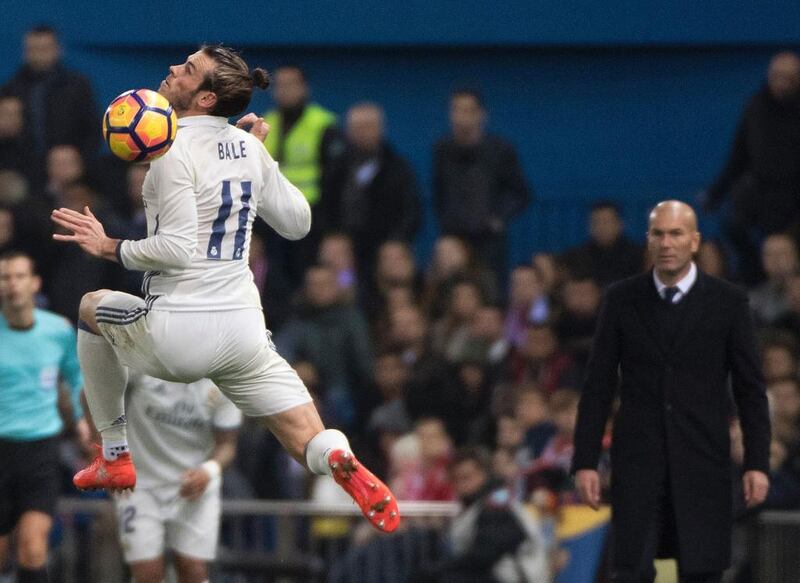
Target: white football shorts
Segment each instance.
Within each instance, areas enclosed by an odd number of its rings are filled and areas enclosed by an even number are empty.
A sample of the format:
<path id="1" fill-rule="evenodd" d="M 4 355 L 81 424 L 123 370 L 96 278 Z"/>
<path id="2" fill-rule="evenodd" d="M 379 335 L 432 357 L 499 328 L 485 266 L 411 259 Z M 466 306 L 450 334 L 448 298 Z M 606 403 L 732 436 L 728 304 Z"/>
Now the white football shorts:
<path id="1" fill-rule="evenodd" d="M 190 501 L 179 495 L 180 484 L 147 489 L 139 488 L 128 494 L 114 495 L 114 501 L 117 511 L 119 535 L 126 563 L 157 559 L 168 549 L 189 558 L 211 561 L 215 558 L 218 540 L 221 508 L 221 478 L 211 479 L 206 490 L 198 500 Z"/>
<path id="2" fill-rule="evenodd" d="M 275 414 L 312 401 L 310 394 L 294 370 L 276 351 L 260 311 L 255 308 L 213 312 L 170 312 L 147 309 L 143 299 L 123 292 L 114 291 L 106 294 L 99 303 L 96 312 L 98 326 L 103 335 L 112 345 L 121 363 L 135 370 L 168 381 L 189 383 L 205 378 L 211 379 L 230 400 L 246 415 L 255 417 Z"/>

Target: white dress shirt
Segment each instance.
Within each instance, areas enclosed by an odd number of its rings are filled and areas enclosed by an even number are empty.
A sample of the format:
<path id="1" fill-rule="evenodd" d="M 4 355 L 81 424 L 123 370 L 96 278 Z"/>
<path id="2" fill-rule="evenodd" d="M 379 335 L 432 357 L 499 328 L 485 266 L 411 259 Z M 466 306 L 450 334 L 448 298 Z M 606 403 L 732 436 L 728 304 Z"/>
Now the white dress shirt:
<path id="1" fill-rule="evenodd" d="M 677 287 L 679 291 L 672 297 L 672 303 L 678 303 L 690 290 L 696 281 L 698 272 L 695 264 L 692 262 L 688 273 L 672 287 Z M 663 299 L 665 299 L 665 290 L 668 286 L 660 280 L 655 270 L 653 270 L 653 277 L 659 296 Z"/>

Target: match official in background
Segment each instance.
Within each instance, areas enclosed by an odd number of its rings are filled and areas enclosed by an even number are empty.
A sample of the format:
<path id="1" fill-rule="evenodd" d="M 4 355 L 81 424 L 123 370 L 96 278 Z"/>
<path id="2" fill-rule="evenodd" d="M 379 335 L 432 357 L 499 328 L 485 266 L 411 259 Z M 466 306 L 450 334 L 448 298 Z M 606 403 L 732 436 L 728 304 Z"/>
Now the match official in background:
<path id="1" fill-rule="evenodd" d="M 752 508 L 767 497 L 770 430 L 767 402 L 746 294 L 728 283 L 699 272 L 691 258 L 701 243 L 694 210 L 679 201 L 660 202 L 650 214 L 647 241 L 654 269 L 610 286 L 600 315 L 576 427 L 573 465 L 578 489 L 585 502 L 596 508 L 600 502 L 600 481 L 596 470 L 605 428 L 618 385 L 621 405 L 615 420 L 612 449 L 612 581 L 617 583 L 652 582 L 655 576 L 653 560 L 656 556 L 676 557 L 682 583 L 715 583 L 731 562 L 732 494 L 729 430 L 729 378 L 744 433 L 745 455 L 743 483 L 747 504 Z"/>
<path id="2" fill-rule="evenodd" d="M 87 446 L 90 437 L 88 425 L 83 418 L 79 398 L 83 383 L 77 357 L 75 330 L 65 318 L 34 307 L 34 298 L 42 285 L 30 256 L 17 252 L 9 252 L 0 257 L 0 400 L 0 567 L 8 556 L 9 534 L 16 529 L 17 582 L 22 583 L 46 583 L 48 579 L 46 568 L 49 535 L 60 486 L 58 470 L 58 444 L 63 425 L 58 408 L 59 380 L 69 385 L 79 438 Z"/>

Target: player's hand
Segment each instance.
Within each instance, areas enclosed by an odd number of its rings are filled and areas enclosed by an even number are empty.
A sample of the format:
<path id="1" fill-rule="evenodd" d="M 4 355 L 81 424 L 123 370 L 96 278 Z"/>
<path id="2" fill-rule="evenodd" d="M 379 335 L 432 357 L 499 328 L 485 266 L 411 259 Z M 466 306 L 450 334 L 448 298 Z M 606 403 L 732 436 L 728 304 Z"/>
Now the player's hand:
<path id="1" fill-rule="evenodd" d="M 601 491 L 599 474 L 596 470 L 586 469 L 576 471 L 575 477 L 575 481 L 578 492 L 583 502 L 595 510 L 599 510 L 601 495 Z"/>
<path id="2" fill-rule="evenodd" d="M 198 467 L 184 472 L 180 491 L 180 495 L 191 501 L 197 500 L 205 491 L 211 479 L 210 474 L 203 467 Z"/>
<path id="3" fill-rule="evenodd" d="M 769 488 L 769 478 L 765 473 L 755 470 L 751 470 L 744 473 L 743 478 L 743 487 L 745 500 L 748 508 L 752 508 L 764 502 L 766 498 Z"/>
<path id="4" fill-rule="evenodd" d="M 68 208 L 54 209 L 51 214 L 51 220 L 71 233 L 72 234 L 53 234 L 53 239 L 57 241 L 77 243 L 85 252 L 95 257 L 108 258 L 109 252 L 114 256 L 115 246 L 111 239 L 106 236 L 103 226 L 86 205 L 83 214 Z"/>
<path id="5" fill-rule="evenodd" d="M 263 118 L 251 112 L 239 119 L 236 123 L 236 127 L 247 130 L 250 133 L 263 142 L 266 138 L 270 130 L 270 127 Z"/>

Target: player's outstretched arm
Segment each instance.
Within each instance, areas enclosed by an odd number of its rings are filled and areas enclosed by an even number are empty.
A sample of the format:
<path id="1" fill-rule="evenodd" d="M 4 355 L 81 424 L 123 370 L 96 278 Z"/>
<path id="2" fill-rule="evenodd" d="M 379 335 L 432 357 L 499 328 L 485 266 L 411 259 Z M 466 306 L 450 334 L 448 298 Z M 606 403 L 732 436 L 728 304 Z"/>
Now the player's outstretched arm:
<path id="1" fill-rule="evenodd" d="M 260 193 L 260 201 L 257 207 L 257 214 L 281 236 L 290 240 L 297 240 L 306 236 L 311 229 L 311 210 L 308 202 L 300 190 L 289 182 L 281 173 L 278 166 L 265 149 L 261 149 L 260 154 L 264 167 L 264 180 Z"/>
<path id="2" fill-rule="evenodd" d="M 93 256 L 117 262 L 116 250 L 120 240 L 107 237 L 103 226 L 86 205 L 83 214 L 68 208 L 54 209 L 51 214 L 52 221 L 67 230 L 70 234 L 55 233 L 52 238 L 57 241 L 77 243 L 85 252 Z"/>

